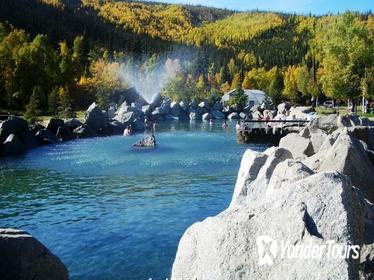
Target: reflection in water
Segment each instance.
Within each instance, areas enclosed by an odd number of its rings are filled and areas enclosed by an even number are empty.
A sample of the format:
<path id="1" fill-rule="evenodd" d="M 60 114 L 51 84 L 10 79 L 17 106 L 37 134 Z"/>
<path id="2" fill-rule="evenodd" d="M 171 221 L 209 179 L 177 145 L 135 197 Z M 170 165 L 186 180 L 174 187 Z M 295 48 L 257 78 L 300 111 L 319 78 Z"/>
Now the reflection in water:
<path id="1" fill-rule="evenodd" d="M 233 129 L 222 130 L 220 123 L 216 123 L 211 127 L 208 123 L 160 124 L 157 134 L 158 145 L 157 150 L 139 153 L 131 149 L 130 145 L 142 135 L 127 138 L 115 137 L 80 140 L 53 146 L 44 147 L 30 151 L 25 157 L 7 162 L 0 167 L 0 227 L 22 228 L 29 231 L 61 258 L 68 268 L 72 279 L 164 279 L 169 276 L 179 239 L 187 227 L 195 222 L 216 214 L 228 206 L 231 196 L 242 153 L 248 146 L 237 145 Z M 259 146 L 250 148 L 263 149 Z"/>

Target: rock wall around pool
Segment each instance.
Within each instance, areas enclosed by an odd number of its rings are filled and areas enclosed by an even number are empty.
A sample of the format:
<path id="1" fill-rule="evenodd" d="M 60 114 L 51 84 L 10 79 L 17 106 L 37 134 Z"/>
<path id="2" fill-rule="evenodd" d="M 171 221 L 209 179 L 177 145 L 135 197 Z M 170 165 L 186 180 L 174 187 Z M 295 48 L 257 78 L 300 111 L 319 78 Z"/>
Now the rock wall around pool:
<path id="1" fill-rule="evenodd" d="M 374 233 L 374 151 L 374 127 L 367 127 L 359 118 L 349 118 L 332 115 L 314 120 L 299 134 L 288 134 L 281 142 L 279 147 L 272 147 L 262 153 L 247 150 L 243 156 L 231 204 L 228 209 L 216 216 L 194 224 L 187 229 L 180 241 L 177 253 L 172 270 L 172 280 L 189 279 L 344 279 L 373 279 Z M 304 255 L 308 246 L 317 250 L 316 255 Z M 299 255 L 288 254 L 294 248 L 302 248 Z M 343 250 L 339 258 L 335 252 L 340 252 Z"/>

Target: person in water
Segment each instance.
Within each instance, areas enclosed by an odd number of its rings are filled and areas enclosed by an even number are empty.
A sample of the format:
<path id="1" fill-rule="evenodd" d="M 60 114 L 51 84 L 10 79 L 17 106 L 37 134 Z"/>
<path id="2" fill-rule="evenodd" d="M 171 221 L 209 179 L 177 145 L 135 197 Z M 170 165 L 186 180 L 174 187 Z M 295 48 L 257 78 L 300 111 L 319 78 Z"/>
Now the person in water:
<path id="1" fill-rule="evenodd" d="M 238 121 L 237 120 L 236 129 L 238 132 L 241 128 L 240 122 Z"/>
<path id="2" fill-rule="evenodd" d="M 225 119 L 224 122 L 222 125 L 223 128 L 227 128 L 228 126 L 227 122 L 226 121 Z"/>
<path id="3" fill-rule="evenodd" d="M 132 130 L 132 126 L 130 124 L 124 131 L 124 136 L 131 136 L 133 132 Z"/>

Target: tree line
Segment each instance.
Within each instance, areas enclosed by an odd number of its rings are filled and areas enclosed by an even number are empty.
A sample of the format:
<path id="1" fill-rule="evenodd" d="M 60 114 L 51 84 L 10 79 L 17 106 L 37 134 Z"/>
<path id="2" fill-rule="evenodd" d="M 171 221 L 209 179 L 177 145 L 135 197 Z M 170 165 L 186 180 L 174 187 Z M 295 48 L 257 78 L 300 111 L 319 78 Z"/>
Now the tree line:
<path id="1" fill-rule="evenodd" d="M 168 60 L 178 61 L 178 72 L 162 91 L 162 94 L 183 101 L 208 99 L 212 102 L 233 88 L 247 88 L 264 90 L 276 104 L 286 99 L 296 103 L 305 103 L 322 98 L 356 102 L 364 98 L 370 100 L 374 94 L 374 17 L 370 13 L 364 14 L 349 12 L 339 15 L 330 15 L 318 17 L 254 11 L 241 13 L 211 8 L 162 4 L 88 0 L 80 1 L 42 0 L 16 0 L 1 2 L 0 19 L 4 22 L 0 28 L 0 100 L 2 108 L 23 111 L 28 109 L 38 113 L 59 114 L 82 108 L 95 99 L 104 107 L 110 100 L 114 89 L 120 89 L 132 84 L 120 79 L 117 74 L 122 64 L 135 63 L 140 70 L 153 65 L 164 65 Z M 57 25 L 55 29 L 48 28 L 52 24 Z"/>

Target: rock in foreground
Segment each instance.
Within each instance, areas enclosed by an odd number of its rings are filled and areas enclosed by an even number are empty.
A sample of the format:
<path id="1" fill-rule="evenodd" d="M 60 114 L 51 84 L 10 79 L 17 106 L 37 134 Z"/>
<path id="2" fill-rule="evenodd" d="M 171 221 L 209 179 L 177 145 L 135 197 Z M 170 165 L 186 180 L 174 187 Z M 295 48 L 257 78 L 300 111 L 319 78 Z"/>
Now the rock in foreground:
<path id="1" fill-rule="evenodd" d="M 0 229 L 0 276 L 2 280 L 14 280 L 18 279 L 27 280 L 64 280 L 68 279 L 68 273 L 66 268 L 63 263 L 42 244 L 28 233 L 22 230 L 10 229 Z"/>
<path id="2" fill-rule="evenodd" d="M 366 142 L 358 140 L 343 126 L 339 125 L 337 117 L 330 117 L 312 122 L 307 130 L 299 135 L 291 135 L 299 141 L 289 141 L 281 148 L 273 147 L 262 153 L 247 150 L 242 160 L 232 201 L 229 208 L 220 214 L 193 225 L 185 232 L 180 242 L 172 271 L 172 279 L 233 279 L 369 279 L 373 262 L 374 233 L 373 180 L 374 168 L 369 155 L 373 153 Z M 302 257 L 305 253 L 291 257 L 296 245 L 303 250 L 309 247 L 317 248 L 320 252 L 314 257 Z M 350 247 L 348 257 L 338 257 L 327 250 L 330 243 L 332 249 L 341 254 Z M 323 136 L 323 143 L 316 143 L 316 134 Z"/>

